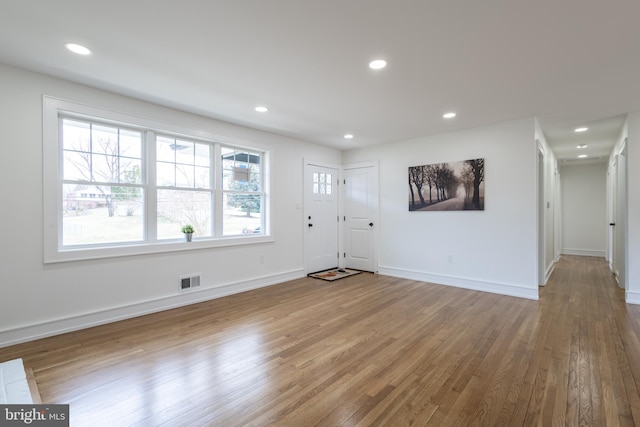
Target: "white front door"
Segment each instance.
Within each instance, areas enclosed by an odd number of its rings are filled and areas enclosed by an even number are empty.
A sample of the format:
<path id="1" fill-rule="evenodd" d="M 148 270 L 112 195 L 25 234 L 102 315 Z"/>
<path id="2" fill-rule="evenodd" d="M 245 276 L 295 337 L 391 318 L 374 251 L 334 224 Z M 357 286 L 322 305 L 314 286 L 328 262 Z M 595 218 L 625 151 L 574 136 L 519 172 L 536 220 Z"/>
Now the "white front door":
<path id="1" fill-rule="evenodd" d="M 307 163 L 306 162 L 304 183 L 305 189 L 305 250 L 306 272 L 310 273 L 330 269 L 338 266 L 338 169 Z"/>
<path id="2" fill-rule="evenodd" d="M 345 267 L 367 271 L 377 271 L 376 248 L 376 237 L 378 198 L 378 186 L 377 165 L 372 166 L 352 167 L 347 166 L 344 171 L 344 186 L 345 204 L 344 227 L 344 251 Z"/>

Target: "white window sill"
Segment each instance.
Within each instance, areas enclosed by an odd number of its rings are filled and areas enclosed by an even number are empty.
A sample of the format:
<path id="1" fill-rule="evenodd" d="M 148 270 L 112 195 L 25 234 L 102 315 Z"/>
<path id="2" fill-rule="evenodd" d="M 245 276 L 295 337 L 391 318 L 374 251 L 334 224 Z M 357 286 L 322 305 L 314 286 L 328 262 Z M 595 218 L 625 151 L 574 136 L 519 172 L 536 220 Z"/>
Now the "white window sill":
<path id="1" fill-rule="evenodd" d="M 85 247 L 76 249 L 63 249 L 51 254 L 45 254 L 44 263 L 47 264 L 97 259 L 141 255 L 176 252 L 194 250 L 213 248 L 255 244 L 270 243 L 274 242 L 273 236 L 234 236 L 232 237 L 200 240 L 196 239 L 191 242 L 181 241 L 176 241 L 152 243 L 113 246 L 109 247 L 89 248 Z"/>

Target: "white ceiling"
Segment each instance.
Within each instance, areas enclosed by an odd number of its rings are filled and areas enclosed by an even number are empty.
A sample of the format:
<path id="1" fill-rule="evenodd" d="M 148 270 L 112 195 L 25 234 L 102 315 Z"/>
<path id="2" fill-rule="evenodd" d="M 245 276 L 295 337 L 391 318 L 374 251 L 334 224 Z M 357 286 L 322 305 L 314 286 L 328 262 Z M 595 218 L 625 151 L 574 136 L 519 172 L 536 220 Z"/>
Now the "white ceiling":
<path id="1" fill-rule="evenodd" d="M 626 113 L 640 110 L 640 1 L 636 0 L 486 0 L 385 0 L 199 0 L 165 1 L 153 0 L 0 0 L 0 62 L 47 74 L 226 121 L 344 149 L 440 133 L 536 115 L 559 159 L 577 157 L 577 143 L 587 143 L 589 156 L 606 157 L 620 131 Z M 75 56 L 63 48 L 66 42 L 82 43 L 94 51 L 90 57 Z M 389 64 L 385 70 L 371 71 L 366 64 L 374 58 L 385 58 Z M 447 122 L 441 115 L 453 109 L 459 115 Z M 573 132 L 576 126 L 588 126 L 591 130 L 580 135 Z M 269 113 L 255 113 L 255 105 L 268 105 Z M 356 137 L 348 141 L 342 136 L 352 132 Z"/>

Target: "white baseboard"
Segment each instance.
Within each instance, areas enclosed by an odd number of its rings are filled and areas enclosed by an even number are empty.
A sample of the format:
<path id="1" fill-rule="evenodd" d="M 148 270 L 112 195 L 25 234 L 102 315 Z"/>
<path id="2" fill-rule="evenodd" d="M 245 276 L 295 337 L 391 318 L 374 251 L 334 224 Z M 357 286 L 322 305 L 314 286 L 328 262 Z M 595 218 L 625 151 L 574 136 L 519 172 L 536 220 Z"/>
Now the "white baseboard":
<path id="1" fill-rule="evenodd" d="M 625 299 L 626 303 L 631 304 L 640 305 L 640 292 L 634 292 L 626 291 L 625 295 Z"/>
<path id="2" fill-rule="evenodd" d="M 439 275 L 432 274 L 419 271 L 380 266 L 379 269 L 379 274 L 412 280 L 416 280 L 436 284 L 492 293 L 529 299 L 538 300 L 538 288 L 529 288 L 522 286 L 491 282 L 482 281 L 451 276 Z"/>
<path id="3" fill-rule="evenodd" d="M 606 250 L 594 250 L 576 249 L 572 249 L 564 248 L 561 250 L 561 254 L 566 255 L 585 256 L 606 258 Z"/>
<path id="4" fill-rule="evenodd" d="M 199 289 L 128 305 L 54 320 L 0 331 L 0 348 L 51 336 L 140 316 L 218 298 L 280 283 L 300 278 L 305 276 L 303 268 L 276 274 L 233 283 L 225 284 L 207 288 L 205 284 Z"/>
<path id="5" fill-rule="evenodd" d="M 546 285 L 546 284 L 549 279 L 555 268 L 555 262 L 554 262 L 546 269 L 545 276 L 544 284 Z"/>

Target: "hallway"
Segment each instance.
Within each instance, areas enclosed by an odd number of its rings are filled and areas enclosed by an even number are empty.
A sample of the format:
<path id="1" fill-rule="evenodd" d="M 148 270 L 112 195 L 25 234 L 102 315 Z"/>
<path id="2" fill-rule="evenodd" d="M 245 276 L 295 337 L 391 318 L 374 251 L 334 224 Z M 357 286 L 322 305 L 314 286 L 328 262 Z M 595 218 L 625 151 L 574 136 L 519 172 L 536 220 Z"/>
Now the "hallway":
<path id="1" fill-rule="evenodd" d="M 530 416 L 539 410 L 544 425 L 550 425 L 548 421 L 553 421 L 553 425 L 640 425 L 640 341 L 640 306 L 624 304 L 624 290 L 618 288 L 604 258 L 562 256 L 547 286 L 540 289 L 540 328 L 536 346 L 539 350 L 533 363 L 538 364 Z M 566 411 L 562 411 L 566 398 Z M 538 399 L 541 405 L 534 404 Z"/>

